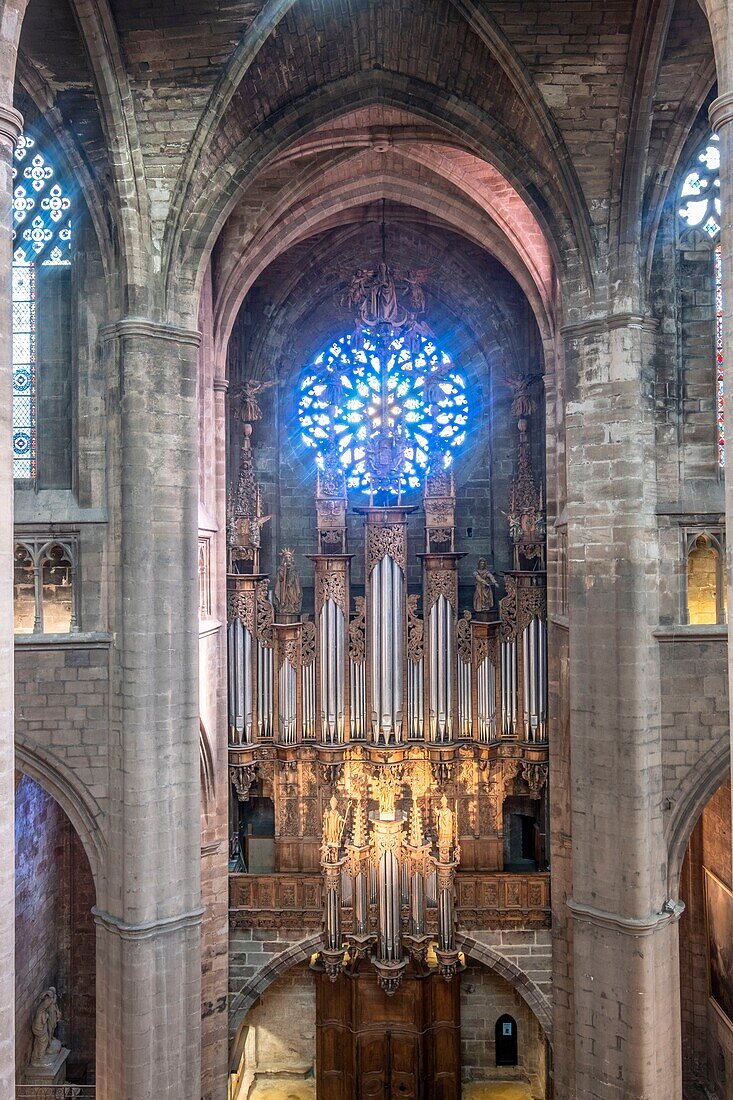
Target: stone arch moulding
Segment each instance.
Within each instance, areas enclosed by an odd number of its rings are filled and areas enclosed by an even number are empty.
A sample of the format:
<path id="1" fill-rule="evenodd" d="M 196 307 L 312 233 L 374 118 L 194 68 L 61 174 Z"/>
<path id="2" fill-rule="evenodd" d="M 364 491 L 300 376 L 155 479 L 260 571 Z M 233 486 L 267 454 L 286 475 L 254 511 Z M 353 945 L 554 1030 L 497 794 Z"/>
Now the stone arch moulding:
<path id="1" fill-rule="evenodd" d="M 180 273 L 190 273 L 197 293 L 210 255 L 226 220 L 255 177 L 310 132 L 358 108 L 381 105 L 408 110 L 427 124 L 440 127 L 450 144 L 457 142 L 467 151 L 492 164 L 521 197 L 536 218 L 559 269 L 568 253 L 577 254 L 586 285 L 593 286 L 592 248 L 584 231 L 578 232 L 577 220 L 588 221 L 587 211 L 577 211 L 563 192 L 554 203 L 551 182 L 541 166 L 533 163 L 529 187 L 523 184 L 527 174 L 519 170 L 496 125 L 485 115 L 459 116 L 449 94 L 431 86 L 429 95 L 408 80 L 392 74 L 389 79 L 383 72 L 351 75 L 308 94 L 277 114 L 277 118 L 255 128 L 242 158 L 242 145 L 237 145 L 241 163 L 232 165 L 229 158 L 219 165 L 185 210 L 181 210 L 177 225 L 169 226 L 163 264 L 168 292 L 173 293 Z M 537 201 L 537 194 L 550 197 L 546 206 Z"/>
<path id="2" fill-rule="evenodd" d="M 16 735 L 15 746 L 15 758 L 16 768 L 42 786 L 58 803 L 71 822 L 81 841 L 89 862 L 97 894 L 97 905 L 100 901 L 100 881 L 106 858 L 106 841 L 101 832 L 99 823 L 103 815 L 100 808 L 96 802 L 60 761 L 49 761 L 39 749 Z"/>
<path id="3" fill-rule="evenodd" d="M 497 973 L 511 985 L 525 1002 L 537 1019 L 547 1041 L 551 1046 L 552 1010 L 548 1000 L 538 988 L 516 965 L 493 950 L 490 946 L 480 943 L 471 937 L 458 935 L 459 947 L 471 958 Z M 230 1032 L 235 1041 L 244 1018 L 257 1000 L 273 982 L 295 965 L 308 960 L 312 954 L 320 949 L 323 940 L 319 932 L 291 946 L 276 956 L 235 995 L 230 1006 Z"/>
<path id="4" fill-rule="evenodd" d="M 730 766 L 730 745 L 727 738 L 711 746 L 698 760 L 679 785 L 671 799 L 671 816 L 667 827 L 668 845 L 668 894 L 672 899 L 678 896 L 680 875 L 684 857 L 690 837 L 703 809 L 714 793 L 729 774 Z"/>

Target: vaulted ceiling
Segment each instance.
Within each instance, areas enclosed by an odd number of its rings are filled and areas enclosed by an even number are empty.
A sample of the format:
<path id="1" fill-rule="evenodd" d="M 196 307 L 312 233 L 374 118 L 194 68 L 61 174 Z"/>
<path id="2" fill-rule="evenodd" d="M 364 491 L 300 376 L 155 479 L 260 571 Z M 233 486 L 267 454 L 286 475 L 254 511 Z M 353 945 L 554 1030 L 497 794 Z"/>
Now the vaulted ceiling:
<path id="1" fill-rule="evenodd" d="M 645 270 L 659 214 L 686 140 L 715 82 L 709 27 L 696 0 L 564 0 L 243 0 L 30 0 L 22 31 L 17 76 L 17 103 L 31 126 L 47 127 L 83 190 L 110 269 L 122 267 L 122 283 L 155 297 L 160 309 L 197 289 L 211 254 L 219 341 L 224 346 L 242 299 L 271 263 L 312 236 L 345 233 L 382 197 L 408 222 L 429 225 L 433 234 L 456 234 L 495 257 L 523 290 L 544 333 L 550 326 L 560 284 L 583 282 L 592 297 L 616 275 Z"/>

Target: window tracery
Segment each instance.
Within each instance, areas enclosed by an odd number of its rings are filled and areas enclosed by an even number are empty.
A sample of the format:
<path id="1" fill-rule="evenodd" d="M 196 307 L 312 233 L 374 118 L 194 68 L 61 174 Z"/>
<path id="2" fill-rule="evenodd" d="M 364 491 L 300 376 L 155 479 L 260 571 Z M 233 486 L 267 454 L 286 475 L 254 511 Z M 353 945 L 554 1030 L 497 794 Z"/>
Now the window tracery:
<path id="1" fill-rule="evenodd" d="M 719 241 L 721 213 L 720 186 L 720 153 L 719 138 L 717 134 L 710 134 L 702 150 L 697 153 L 693 164 L 684 177 L 679 195 L 678 220 L 681 245 L 702 231 L 706 239 L 715 243 L 713 253 L 713 276 L 715 319 L 715 370 L 716 440 L 718 463 L 722 469 L 725 465 L 725 446 L 723 328 L 722 253 Z"/>
<path id="2" fill-rule="evenodd" d="M 464 443 L 470 417 L 464 377 L 432 337 L 418 335 L 411 338 L 395 334 L 380 359 L 374 335 L 364 328 L 358 347 L 351 333 L 336 340 L 318 356 L 301 381 L 298 413 L 304 442 L 317 450 L 321 469 L 327 449 L 335 441 L 349 487 L 367 491 L 370 483 L 370 445 L 385 426 L 396 446 L 403 448 L 402 490 L 418 488 L 437 450 L 446 469 L 451 464 L 452 453 Z"/>
<path id="3" fill-rule="evenodd" d="M 13 371 L 13 448 L 14 478 L 35 480 L 37 465 L 37 266 L 58 267 L 70 265 L 72 236 L 71 201 L 58 181 L 53 167 L 37 147 L 35 138 L 23 133 L 19 138 L 14 152 L 13 237 L 12 303 Z"/>

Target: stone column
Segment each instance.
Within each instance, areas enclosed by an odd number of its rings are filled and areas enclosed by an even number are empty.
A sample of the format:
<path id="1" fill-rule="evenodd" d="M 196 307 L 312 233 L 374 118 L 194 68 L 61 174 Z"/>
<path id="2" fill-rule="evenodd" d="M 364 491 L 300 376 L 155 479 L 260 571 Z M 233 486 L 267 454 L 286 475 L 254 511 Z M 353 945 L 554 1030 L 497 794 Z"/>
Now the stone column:
<path id="1" fill-rule="evenodd" d="M 198 717 L 197 466 L 197 333 L 130 317 L 107 331 L 119 386 L 119 450 L 110 438 L 112 493 L 119 492 L 119 507 L 111 508 L 118 559 L 115 627 L 116 703 L 110 748 L 112 799 L 106 909 L 97 908 L 98 986 L 98 1047 L 97 1090 L 100 1100 L 200 1100 L 201 966 L 199 721 Z"/>
<path id="2" fill-rule="evenodd" d="M 726 399 L 726 466 L 725 489 L 727 574 L 728 594 L 728 647 L 729 703 L 733 706 L 733 579 L 733 477 L 730 472 L 733 465 L 733 402 L 731 398 L 733 391 L 733 313 L 730 306 L 733 301 L 733 92 L 728 92 L 719 96 L 712 104 L 710 110 L 710 123 L 720 138 L 721 168 L 720 174 L 721 194 L 721 237 L 724 304 L 723 319 L 724 345 L 724 383 Z"/>
<path id="3" fill-rule="evenodd" d="M 651 630 L 658 623 L 657 598 L 658 576 L 653 381 L 649 367 L 651 334 L 642 318 L 626 314 L 588 322 L 567 330 L 567 450 L 570 653 L 570 733 L 572 829 L 572 895 L 567 902 L 572 928 L 576 1100 L 667 1100 L 681 1096 L 680 1025 L 676 937 L 678 910 L 667 902 L 666 847 L 663 830 L 658 652 Z"/>
<path id="4" fill-rule="evenodd" d="M 22 116 L 11 107 L 0 105 L 0 287 L 0 533 L 0 576 L 2 580 L 0 587 L 0 1095 L 13 1100 L 15 1078 L 15 1037 L 14 1026 L 15 1004 L 14 943 L 15 906 L 14 873 L 14 693 L 13 572 L 13 503 L 11 277 L 12 253 L 12 159 L 14 144 L 22 129 Z"/>

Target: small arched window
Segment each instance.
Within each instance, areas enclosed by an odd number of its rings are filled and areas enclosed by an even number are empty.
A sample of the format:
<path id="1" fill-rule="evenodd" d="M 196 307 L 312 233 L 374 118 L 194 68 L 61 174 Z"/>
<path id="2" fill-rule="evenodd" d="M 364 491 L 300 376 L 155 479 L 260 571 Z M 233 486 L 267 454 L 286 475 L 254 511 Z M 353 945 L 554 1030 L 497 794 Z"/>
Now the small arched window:
<path id="1" fill-rule="evenodd" d="M 59 346 L 68 341 L 68 324 L 62 325 L 63 307 L 58 304 L 68 297 L 68 277 L 54 274 L 70 266 L 72 234 L 71 201 L 57 177 L 55 171 L 31 135 L 23 133 L 17 141 L 14 157 L 12 305 L 13 375 L 13 458 L 15 479 L 36 481 L 38 468 L 39 368 L 43 369 L 45 348 L 39 349 L 39 324 L 43 334 L 55 330 L 47 358 L 52 361 L 59 359 Z M 64 406 L 67 387 L 65 379 L 51 379 L 46 396 L 51 415 L 58 416 L 59 406 Z"/>
<path id="2" fill-rule="evenodd" d="M 712 250 L 711 281 L 713 290 L 715 317 L 715 370 L 716 440 L 718 463 L 721 468 L 725 466 L 725 432 L 724 411 L 722 249 L 720 243 L 721 202 L 720 195 L 720 148 L 718 134 L 710 134 L 702 147 L 697 152 L 683 179 L 679 194 L 678 225 L 680 248 L 708 248 Z"/>
<path id="3" fill-rule="evenodd" d="M 686 579 L 687 622 L 697 625 L 711 625 L 725 623 L 727 619 L 727 587 L 725 571 L 725 558 L 721 532 L 698 531 L 687 534 Z"/>
<path id="4" fill-rule="evenodd" d="M 50 540 L 46 537 L 29 535 L 16 544 L 14 554 L 14 629 L 16 634 L 57 634 L 76 633 L 78 629 L 76 579 L 76 542 Z"/>

